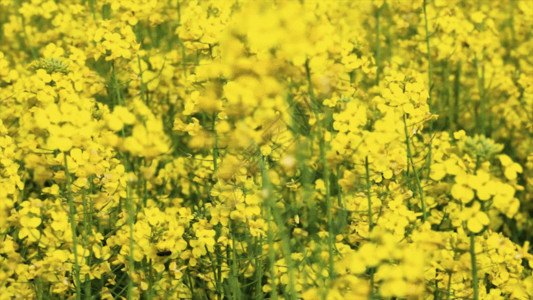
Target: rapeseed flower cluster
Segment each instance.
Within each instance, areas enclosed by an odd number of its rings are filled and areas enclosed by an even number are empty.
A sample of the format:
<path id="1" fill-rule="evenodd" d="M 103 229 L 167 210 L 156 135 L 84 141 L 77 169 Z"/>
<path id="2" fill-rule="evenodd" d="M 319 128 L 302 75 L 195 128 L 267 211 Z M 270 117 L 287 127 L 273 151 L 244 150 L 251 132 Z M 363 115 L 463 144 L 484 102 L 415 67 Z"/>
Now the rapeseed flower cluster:
<path id="1" fill-rule="evenodd" d="M 391 0 L 369 1 L 134 0 L 106 1 L 0 0 L 0 299 L 341 299 L 533 299 L 533 257 L 530 246 L 533 218 L 533 63 L 530 57 L 533 8 L 528 1 Z"/>

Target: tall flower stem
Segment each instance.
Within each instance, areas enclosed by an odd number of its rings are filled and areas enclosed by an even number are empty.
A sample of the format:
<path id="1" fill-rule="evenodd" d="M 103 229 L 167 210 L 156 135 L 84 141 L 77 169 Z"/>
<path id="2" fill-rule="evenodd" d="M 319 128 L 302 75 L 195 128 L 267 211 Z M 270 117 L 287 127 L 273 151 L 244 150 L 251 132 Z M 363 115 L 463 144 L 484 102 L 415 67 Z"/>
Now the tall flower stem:
<path id="1" fill-rule="evenodd" d="M 64 164 L 66 180 L 67 194 L 67 198 L 69 206 L 69 220 L 71 224 L 72 236 L 73 245 L 74 263 L 74 275 L 75 279 L 76 299 L 81 299 L 81 291 L 80 268 L 78 259 L 77 246 L 78 246 L 77 239 L 76 213 L 76 209 L 73 197 L 72 196 L 71 182 L 69 169 L 68 168 L 67 155 L 64 151 Z"/>

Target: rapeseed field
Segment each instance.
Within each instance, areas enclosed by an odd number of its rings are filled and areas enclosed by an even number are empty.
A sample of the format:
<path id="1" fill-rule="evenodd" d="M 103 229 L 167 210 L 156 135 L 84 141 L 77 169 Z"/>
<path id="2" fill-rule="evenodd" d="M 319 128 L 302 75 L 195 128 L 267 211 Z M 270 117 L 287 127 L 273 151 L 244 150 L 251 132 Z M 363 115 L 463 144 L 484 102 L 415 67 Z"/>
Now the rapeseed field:
<path id="1" fill-rule="evenodd" d="M 533 257 L 530 244 L 533 234 L 533 2 L 524 0 L 300 0 L 0 0 L 0 299 L 533 299 Z"/>

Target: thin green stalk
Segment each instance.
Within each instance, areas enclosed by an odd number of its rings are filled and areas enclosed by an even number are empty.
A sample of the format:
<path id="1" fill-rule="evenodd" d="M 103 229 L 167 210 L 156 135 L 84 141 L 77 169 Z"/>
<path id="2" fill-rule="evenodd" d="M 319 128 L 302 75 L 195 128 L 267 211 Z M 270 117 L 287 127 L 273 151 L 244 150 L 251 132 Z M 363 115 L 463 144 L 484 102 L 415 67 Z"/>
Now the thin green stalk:
<path id="1" fill-rule="evenodd" d="M 471 232 L 470 235 L 470 254 L 471 258 L 472 278 L 472 283 L 474 295 L 474 300 L 478 300 L 479 298 L 479 293 L 477 269 L 476 257 L 475 248 L 475 233 Z M 478 154 L 476 157 L 476 163 L 474 171 L 474 175 L 477 174 L 477 170 L 478 170 L 481 162 L 481 158 Z M 466 229 L 467 228 L 466 221 L 463 221 L 463 225 Z"/>
<path id="2" fill-rule="evenodd" d="M 89 201 L 89 213 L 90 211 L 89 218 L 89 223 L 92 224 L 96 224 L 97 227 L 96 232 L 102 232 L 102 226 L 100 221 L 95 222 L 93 221 L 94 203 L 94 201 Z M 89 193 L 91 196 L 94 192 L 94 175 L 90 175 L 89 178 Z M 104 282 L 103 278 L 99 278 L 98 281 L 98 285 L 100 289 L 102 288 L 104 284 L 103 282 Z M 99 288 L 95 288 L 96 291 Z"/>
<path id="3" fill-rule="evenodd" d="M 372 209 L 371 190 L 371 186 L 369 172 L 369 170 L 368 155 L 365 159 L 366 180 L 366 185 L 368 204 L 368 208 L 369 228 L 369 233 L 373 230 L 373 226 L 374 226 L 372 218 Z"/>
<path id="4" fill-rule="evenodd" d="M 428 79 L 429 91 L 428 89 L 429 95 L 429 102 L 431 103 L 432 96 L 431 95 L 432 85 L 432 80 L 433 74 L 431 56 L 430 37 L 428 23 L 426 8 L 426 0 L 424 0 L 423 5 L 424 17 L 425 23 L 425 27 L 426 45 L 427 51 L 428 71 Z"/>
<path id="5" fill-rule="evenodd" d="M 447 294 L 447 300 L 450 300 L 451 298 L 451 284 L 452 276 L 452 272 L 450 272 L 448 277 Z"/>
<path id="6" fill-rule="evenodd" d="M 287 265 L 287 271 L 289 278 L 288 288 L 287 299 L 299 299 L 295 288 L 295 275 L 294 268 L 291 256 L 292 253 L 289 238 L 290 234 L 286 229 L 284 221 L 278 211 L 274 207 L 274 203 L 271 201 L 273 216 L 277 226 L 280 231 L 281 239 L 284 255 L 285 261 Z"/>
<path id="7" fill-rule="evenodd" d="M 83 207 L 83 213 L 84 219 L 83 217 L 84 239 L 84 243 L 85 249 L 90 249 L 89 244 L 89 237 L 91 234 L 91 224 L 89 221 L 89 210 L 85 192 L 85 190 L 84 190 L 82 195 Z M 91 297 L 91 282 L 90 278 L 88 274 L 86 274 L 85 279 L 85 286 L 84 284 L 85 297 L 90 299 Z M 87 265 L 91 266 L 91 262 L 90 255 L 87 259 Z"/>
<path id="8" fill-rule="evenodd" d="M 181 1 L 178 0 L 177 3 L 177 14 L 178 18 L 177 19 L 178 27 L 181 26 Z"/>
<path id="9" fill-rule="evenodd" d="M 423 214 L 423 221 L 425 222 L 427 219 L 427 214 L 423 190 L 418 172 L 416 169 L 413 159 L 412 153 L 411 149 L 409 136 L 407 128 L 406 119 L 405 114 L 403 117 L 404 126 L 404 130 L 406 138 L 406 143 L 408 159 L 408 164 L 410 163 L 414 174 L 421 203 L 421 206 Z"/>
<path id="10" fill-rule="evenodd" d="M 317 125 L 320 153 L 320 160 L 323 168 L 322 177 L 325 187 L 326 210 L 328 230 L 328 250 L 329 254 L 328 271 L 329 278 L 334 278 L 333 244 L 333 233 L 332 210 L 332 203 L 330 193 L 330 184 L 329 173 L 326 156 L 326 144 L 324 135 L 321 130 L 326 128 L 326 124 L 320 124 L 320 105 L 314 93 L 308 61 L 306 61 L 305 67 L 306 69 L 308 85 L 308 92 L 312 103 L 311 107 L 313 109 L 318 126 Z"/>
<path id="11" fill-rule="evenodd" d="M 42 300 L 43 298 L 43 296 L 42 281 L 41 277 L 37 277 L 35 280 L 36 289 L 37 289 L 36 293 L 37 297 L 38 300 Z"/>
<path id="12" fill-rule="evenodd" d="M 434 294 L 433 299 L 442 299 L 442 296 L 440 296 L 440 290 L 438 286 L 438 282 L 440 282 L 436 279 L 435 278 L 434 289 Z M 438 271 L 435 273 L 438 274 Z"/>
<path id="13" fill-rule="evenodd" d="M 333 233 L 332 210 L 332 202 L 330 194 L 330 185 L 329 174 L 326 156 L 325 142 L 324 137 L 321 131 L 320 126 L 319 125 L 320 147 L 320 157 L 323 169 L 322 173 L 325 186 L 326 209 L 327 209 L 326 216 L 327 214 L 328 236 L 328 244 L 329 260 L 329 264 L 328 273 L 330 278 L 334 278 L 333 243 L 334 233 Z"/>
<path id="14" fill-rule="evenodd" d="M 376 69 L 376 85 L 379 85 L 380 79 L 379 79 L 381 71 L 381 43 L 380 39 L 381 35 L 381 26 L 380 22 L 381 18 L 382 7 L 381 7 L 377 9 L 376 14 L 376 51 L 375 55 L 377 71 Z"/>
<path id="15" fill-rule="evenodd" d="M 270 204 L 270 200 L 272 192 L 272 189 L 269 182 L 264 164 L 262 157 L 261 156 L 260 161 L 262 174 L 263 186 L 264 189 L 267 194 L 266 200 L 267 204 L 265 208 L 266 212 L 267 228 L 267 238 L 269 246 L 268 253 L 270 272 L 271 289 L 272 289 L 270 297 L 274 300 L 278 299 L 277 289 L 276 282 L 276 275 L 275 270 L 276 256 L 274 250 L 274 236 L 272 228 L 272 208 Z"/>
<path id="16" fill-rule="evenodd" d="M 216 130 L 216 112 L 214 112 L 212 116 L 212 129 L 214 141 L 213 148 L 213 163 L 214 173 L 216 173 L 218 169 L 217 161 L 218 159 L 218 138 Z"/>
<path id="17" fill-rule="evenodd" d="M 75 217 L 76 213 L 76 209 L 73 197 L 72 196 L 71 182 L 70 177 L 70 173 L 68 169 L 67 156 L 66 152 L 64 152 L 64 163 L 66 180 L 67 190 L 67 198 L 69 205 L 69 220 L 71 224 L 72 236 L 73 243 L 74 265 L 75 288 L 76 290 L 76 299 L 81 299 L 81 287 L 80 272 L 80 268 L 78 260 L 77 245 L 77 236 L 76 221 Z"/>
<path id="18" fill-rule="evenodd" d="M 223 294 L 221 290 L 221 278 L 219 277 L 218 276 L 216 264 L 214 259 L 206 245 L 206 251 L 209 259 L 211 263 L 211 266 L 215 282 L 215 289 L 217 297 L 217 299 L 221 299 L 221 295 Z"/>
<path id="19" fill-rule="evenodd" d="M 256 255 L 255 262 L 256 275 L 255 278 L 256 282 L 255 295 L 255 299 L 259 299 L 261 300 L 263 299 L 262 288 L 263 269 L 261 255 L 259 254 L 260 255 Z M 260 240 L 258 242 L 259 246 L 256 246 L 257 249 L 262 252 L 262 239 L 258 239 Z"/>
<path id="20" fill-rule="evenodd" d="M 133 299 L 133 290 L 134 286 L 132 276 L 134 274 L 135 270 L 133 255 L 134 251 L 134 239 L 133 235 L 134 227 L 134 216 L 135 214 L 133 200 L 131 196 L 131 185 L 128 180 L 126 183 L 126 199 L 125 203 L 127 215 L 127 223 L 130 230 L 129 237 L 129 244 L 130 252 L 128 256 L 128 273 L 130 277 L 126 286 L 127 288 L 127 299 Z M 111 79 L 116 98 L 116 105 L 125 105 L 124 99 L 122 98 L 120 90 L 120 84 L 117 77 L 115 65 L 113 63 L 112 70 Z M 123 158 L 123 162 L 127 173 L 129 171 L 128 162 L 128 157 L 122 153 Z M 121 133 L 123 138 L 125 136 L 124 129 L 122 129 Z"/>
<path id="21" fill-rule="evenodd" d="M 117 77 L 116 70 L 116 69 L 113 63 L 112 67 L 112 71 L 111 78 L 114 91 L 115 89 L 116 104 L 119 105 L 124 105 L 124 102 L 121 96 L 120 91 L 120 84 Z"/>
<path id="22" fill-rule="evenodd" d="M 296 142 L 297 151 L 296 149 L 296 160 L 298 165 L 298 169 L 301 170 L 301 181 L 303 189 L 303 195 L 302 193 L 303 200 L 307 207 L 307 223 L 306 229 L 310 235 L 317 232 L 318 218 L 315 204 L 312 196 L 313 190 L 311 186 L 312 184 L 311 173 L 307 163 L 309 155 L 307 151 L 312 151 L 312 146 L 310 147 L 313 143 L 313 136 L 310 134 L 308 139 L 303 139 L 300 141 L 298 132 L 293 133 Z M 295 127 L 300 126 L 295 118 L 293 118 L 293 126 Z"/>
<path id="23" fill-rule="evenodd" d="M 189 268 L 188 267 L 186 272 L 187 276 L 187 281 L 186 286 L 188 282 L 188 286 L 191 293 L 191 295 L 195 295 L 194 289 L 193 286 L 193 282 L 191 277 Z"/>
<path id="24" fill-rule="evenodd" d="M 137 56 L 139 72 L 140 84 L 140 88 L 141 98 L 145 104 L 149 104 L 147 102 L 145 90 L 145 84 L 143 78 L 143 72 L 141 63 L 141 59 L 139 55 Z"/>
<path id="25" fill-rule="evenodd" d="M 281 240 L 284 255 L 287 266 L 287 271 L 289 278 L 287 298 L 290 299 L 296 299 L 298 298 L 295 287 L 295 283 L 294 268 L 292 261 L 291 252 L 292 254 L 289 237 L 291 233 L 287 232 L 284 220 L 280 214 L 275 208 L 275 205 L 273 197 L 273 191 L 271 183 L 268 177 L 267 170 L 263 157 L 261 157 L 261 167 L 263 179 L 263 186 L 268 193 L 266 201 L 267 206 L 270 208 L 270 214 L 273 218 L 275 222 L 278 229 Z"/>
<path id="26" fill-rule="evenodd" d="M 127 286 L 127 299 L 133 299 L 133 290 L 134 286 L 132 277 L 135 271 L 134 261 L 133 257 L 134 249 L 134 238 L 133 234 L 134 228 L 134 209 L 132 201 L 131 192 L 131 187 L 129 182 L 127 182 L 127 187 L 126 208 L 128 216 L 127 221 L 129 228 L 129 242 L 130 252 L 128 258 L 128 265 L 129 263 L 128 272 L 130 275 Z"/>
<path id="27" fill-rule="evenodd" d="M 428 72 L 428 104 L 431 113 L 432 111 L 432 89 L 433 85 L 432 81 L 433 73 L 431 57 L 430 37 L 429 30 L 427 15 L 426 6 L 426 0 L 423 1 L 423 6 L 425 25 L 426 44 L 427 50 Z M 431 170 L 432 143 L 429 143 L 428 148 L 428 154 L 426 162 L 427 166 L 427 177 L 429 178 Z M 428 125 L 429 127 L 429 134 L 431 137 L 433 130 L 433 120 L 430 120 Z"/>
<path id="28" fill-rule="evenodd" d="M 220 292 L 222 293 L 223 296 L 224 292 L 223 282 L 222 275 L 222 255 L 221 250 L 219 245 L 215 245 L 215 256 L 217 264 L 216 268 L 217 270 L 217 277 L 219 281 L 218 283 L 220 288 Z"/>
<path id="29" fill-rule="evenodd" d="M 475 237 L 474 233 L 470 233 L 470 253 L 471 257 L 472 275 L 472 283 L 474 295 L 473 298 L 475 300 L 479 300 L 479 288 L 478 284 L 477 265 L 476 261 L 475 244 Z"/>
<path id="30" fill-rule="evenodd" d="M 148 277 L 148 285 L 147 294 L 146 296 L 147 300 L 150 300 L 154 298 L 154 294 L 153 285 L 154 281 L 153 276 L 153 270 L 152 261 L 151 259 L 147 261 Z M 142 267 L 145 267 L 146 269 L 146 265 Z"/>
<path id="31" fill-rule="evenodd" d="M 130 230 L 129 237 L 129 244 L 130 252 L 128 256 L 128 273 L 130 277 L 126 286 L 127 290 L 127 299 L 133 299 L 133 291 L 134 285 L 132 275 L 134 274 L 135 270 L 133 255 L 134 251 L 134 239 L 133 235 L 134 227 L 134 218 L 135 214 L 133 200 L 131 196 L 131 185 L 128 180 L 126 183 L 126 200 L 125 206 L 127 214 L 127 223 Z M 120 84 L 117 77 L 115 65 L 113 63 L 112 68 L 111 79 L 116 98 L 116 105 L 125 105 L 124 99 L 122 98 L 120 90 Z M 122 153 L 120 153 L 123 158 L 123 163 L 125 167 L 127 173 L 129 169 L 128 157 Z M 125 135 L 124 128 L 121 132 L 122 137 L 126 136 Z"/>
<path id="32" fill-rule="evenodd" d="M 241 299 L 241 292 L 239 284 L 239 277 L 238 279 L 239 268 L 237 265 L 237 261 L 238 259 L 236 251 L 235 239 L 233 234 L 231 234 L 232 247 L 231 252 L 232 256 L 231 273 L 230 281 L 232 293 L 232 299 L 237 299 L 235 300 Z M 232 228 L 231 223 L 227 223 L 229 224 L 229 232 L 233 232 Z"/>
<path id="33" fill-rule="evenodd" d="M 510 19 L 511 37 L 511 47 L 514 49 L 516 46 L 516 37 L 514 25 L 514 10 L 515 0 L 511 0 L 510 3 Z"/>
<path id="34" fill-rule="evenodd" d="M 448 111 L 447 112 L 447 126 L 449 130 L 450 136 L 452 136 L 453 132 L 452 125 L 454 122 L 454 105 L 452 102 L 451 91 L 451 87 L 449 79 L 450 74 L 448 63 L 444 63 L 443 85 L 447 106 Z"/>
<path id="35" fill-rule="evenodd" d="M 453 130 L 455 131 L 458 127 L 459 118 L 460 100 L 460 87 L 461 67 L 461 63 L 460 61 L 455 72 L 454 85 L 454 122 L 452 125 Z"/>
<path id="36" fill-rule="evenodd" d="M 485 79 L 485 70 L 484 66 L 479 66 L 480 64 L 477 58 L 475 59 L 476 77 L 478 86 L 478 90 L 480 99 L 480 113 L 478 125 L 478 133 L 485 135 L 486 131 L 486 104 L 484 83 Z M 481 72 L 481 77 L 480 74 L 480 70 Z"/>
<path id="37" fill-rule="evenodd" d="M 366 186 L 368 203 L 368 207 L 369 229 L 369 236 L 372 231 L 374 226 L 372 216 L 372 208 L 371 191 L 371 187 L 369 171 L 368 156 L 365 159 L 366 181 Z M 371 300 L 374 296 L 374 268 L 372 268 L 368 271 L 370 271 L 370 298 Z"/>
<path id="38" fill-rule="evenodd" d="M 96 19 L 95 4 L 96 1 L 94 0 L 89 0 L 89 6 L 93 16 L 93 19 L 97 20 Z"/>

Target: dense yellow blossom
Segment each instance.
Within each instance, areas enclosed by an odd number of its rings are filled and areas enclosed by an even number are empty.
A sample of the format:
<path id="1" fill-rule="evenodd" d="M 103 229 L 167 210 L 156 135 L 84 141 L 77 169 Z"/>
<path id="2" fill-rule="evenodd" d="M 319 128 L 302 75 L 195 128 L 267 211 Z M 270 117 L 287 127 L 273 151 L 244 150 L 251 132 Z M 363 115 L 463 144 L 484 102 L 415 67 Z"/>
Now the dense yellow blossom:
<path id="1" fill-rule="evenodd" d="M 533 227 L 533 72 L 532 47 L 533 6 L 527 1 L 391 0 L 370 1 L 134 0 L 100 1 L 0 0 L 0 299 L 533 299 L 533 257 L 530 244 Z"/>

